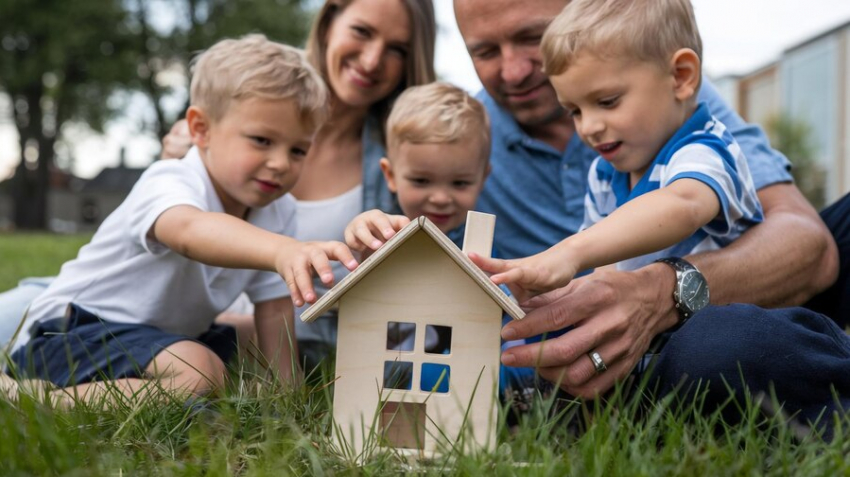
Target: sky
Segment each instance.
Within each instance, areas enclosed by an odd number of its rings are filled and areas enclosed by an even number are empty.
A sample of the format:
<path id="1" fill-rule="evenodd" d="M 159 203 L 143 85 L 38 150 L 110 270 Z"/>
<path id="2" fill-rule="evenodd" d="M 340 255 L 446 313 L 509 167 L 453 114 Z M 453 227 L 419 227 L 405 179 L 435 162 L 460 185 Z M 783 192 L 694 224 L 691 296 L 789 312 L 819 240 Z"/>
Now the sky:
<path id="1" fill-rule="evenodd" d="M 704 69 L 711 76 L 718 77 L 730 74 L 743 74 L 761 67 L 778 58 L 782 51 L 834 27 L 850 21 L 850 0 L 692 0 L 704 45 Z M 158 151 L 158 139 L 137 134 L 134 124 L 147 108 L 140 101 L 131 104 L 125 119 L 109 125 L 105 136 L 99 136 L 79 127 L 72 133 L 76 160 L 74 172 L 83 177 L 92 177 L 104 167 L 117 165 L 120 147 L 126 145 L 128 165 L 144 167 Z M 436 68 L 441 79 L 455 83 L 471 91 L 476 91 L 480 86 L 455 23 L 450 0 L 434 0 L 439 29 L 436 53 Z M 8 99 L 0 94 L 0 180 L 6 179 L 20 156 L 17 144 L 17 135 L 8 117 Z"/>

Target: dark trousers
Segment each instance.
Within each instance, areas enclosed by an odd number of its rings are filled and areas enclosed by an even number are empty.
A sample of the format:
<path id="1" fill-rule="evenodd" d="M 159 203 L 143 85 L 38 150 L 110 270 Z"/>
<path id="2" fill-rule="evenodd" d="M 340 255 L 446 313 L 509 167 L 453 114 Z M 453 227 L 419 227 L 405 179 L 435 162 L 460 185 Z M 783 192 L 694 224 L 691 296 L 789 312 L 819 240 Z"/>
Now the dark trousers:
<path id="1" fill-rule="evenodd" d="M 723 404 L 729 397 L 730 390 L 740 399 L 746 389 L 754 395 L 764 395 L 769 400 L 773 392 L 785 412 L 809 423 L 819 419 L 827 435 L 831 435 L 832 413 L 850 410 L 850 339 L 843 329 L 850 323 L 850 194 L 823 211 L 821 215 L 834 236 L 839 248 L 840 274 L 837 283 L 803 307 L 767 310 L 750 305 L 711 306 L 698 313 L 684 326 L 673 334 L 659 354 L 652 376 L 663 393 L 679 388 L 681 398 L 686 400 L 709 382 L 704 410 L 709 412 Z M 724 407 L 727 418 L 736 411 L 733 405 Z"/>
<path id="2" fill-rule="evenodd" d="M 692 402 L 695 395 L 705 391 L 704 412 L 713 412 L 729 400 L 730 390 L 741 404 L 746 391 L 764 398 L 769 405 L 774 392 L 783 411 L 807 424 L 817 421 L 822 414 L 821 427 L 831 434 L 831 413 L 850 409 L 850 338 L 829 317 L 801 307 L 768 310 L 751 305 L 736 304 L 725 306 L 711 306 L 698 313 L 681 328 L 670 336 L 669 340 L 659 354 L 650 382 L 658 384 L 663 395 L 679 388 L 679 402 Z M 739 418 L 737 405 L 723 406 L 724 416 L 733 422 Z"/>

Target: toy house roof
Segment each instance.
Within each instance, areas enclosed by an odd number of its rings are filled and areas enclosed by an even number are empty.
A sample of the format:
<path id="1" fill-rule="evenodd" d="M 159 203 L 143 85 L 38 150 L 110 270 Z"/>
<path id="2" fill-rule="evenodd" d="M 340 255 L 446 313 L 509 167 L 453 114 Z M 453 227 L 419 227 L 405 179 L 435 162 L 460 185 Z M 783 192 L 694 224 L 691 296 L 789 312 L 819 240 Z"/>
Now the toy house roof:
<path id="1" fill-rule="evenodd" d="M 492 283 L 487 275 L 481 270 L 450 240 L 429 220 L 424 217 L 419 217 L 405 227 L 389 240 L 373 254 L 309 308 L 302 313 L 301 320 L 305 322 L 313 321 L 334 306 L 338 300 L 409 239 L 415 235 L 423 233 L 430 237 L 466 274 L 471 279 L 507 313 L 514 319 L 522 319 L 525 314 L 516 303 L 503 292 L 499 287 Z"/>

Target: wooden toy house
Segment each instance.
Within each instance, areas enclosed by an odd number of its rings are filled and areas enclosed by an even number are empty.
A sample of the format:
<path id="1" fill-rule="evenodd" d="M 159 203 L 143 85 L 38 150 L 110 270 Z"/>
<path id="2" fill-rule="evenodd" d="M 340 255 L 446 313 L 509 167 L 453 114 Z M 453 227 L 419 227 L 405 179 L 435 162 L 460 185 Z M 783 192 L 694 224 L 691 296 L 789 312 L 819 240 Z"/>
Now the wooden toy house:
<path id="1" fill-rule="evenodd" d="M 518 320 L 525 315 L 465 254 L 471 251 L 490 256 L 495 216 L 470 212 L 463 253 L 432 223 L 422 216 L 411 222 L 303 314 L 301 319 L 309 323 L 337 304 L 339 317 L 333 414 L 335 421 L 335 437 L 341 449 L 360 457 L 369 446 L 392 447 L 407 455 L 429 457 L 460 443 L 466 448 L 492 449 L 496 439 L 500 338 L 503 311 Z"/>

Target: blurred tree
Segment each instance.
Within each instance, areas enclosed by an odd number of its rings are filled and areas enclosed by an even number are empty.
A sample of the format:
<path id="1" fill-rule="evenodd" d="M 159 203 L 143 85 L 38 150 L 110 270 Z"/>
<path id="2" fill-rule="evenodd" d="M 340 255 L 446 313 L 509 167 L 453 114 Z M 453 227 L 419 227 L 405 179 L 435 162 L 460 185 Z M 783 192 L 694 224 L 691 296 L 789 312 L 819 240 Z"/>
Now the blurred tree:
<path id="1" fill-rule="evenodd" d="M 124 106 L 114 93 L 131 90 L 143 92 L 152 102 L 156 120 L 141 126 L 162 137 L 186 106 L 167 108 L 167 101 L 175 85 L 174 77 L 186 76 L 191 55 L 224 37 L 235 37 L 251 32 L 262 32 L 272 39 L 294 44 L 301 44 L 309 26 L 308 15 L 301 6 L 302 0 L 120 0 L 3 0 L 0 4 L 0 88 L 10 95 L 23 158 L 14 176 L 15 224 L 21 228 L 45 228 L 47 219 L 47 192 L 55 155 L 54 147 L 67 121 L 80 121 L 101 132 L 105 122 Z"/>
<path id="2" fill-rule="evenodd" d="M 815 146 L 811 137 L 811 128 L 806 122 L 795 119 L 786 114 L 779 114 L 770 118 L 765 124 L 765 128 L 771 140 L 771 145 L 785 155 L 793 165 L 792 174 L 797 186 L 803 194 L 817 210 L 821 210 L 825 205 L 826 197 L 826 173 L 815 157 Z"/>
<path id="3" fill-rule="evenodd" d="M 156 123 L 150 127 L 160 137 L 164 136 L 172 125 L 183 113 L 188 105 L 188 101 L 178 108 L 168 104 L 174 85 L 173 77 L 188 78 L 189 64 L 193 56 L 223 38 L 234 38 L 250 33 L 263 33 L 272 40 L 294 45 L 302 45 L 310 25 L 310 15 L 305 8 L 306 0 L 242 0 L 238 2 L 227 0 L 131 0 L 129 7 L 133 14 L 131 19 L 133 28 L 139 31 L 138 89 L 149 96 L 155 111 Z"/>
<path id="4" fill-rule="evenodd" d="M 43 228 L 46 224 L 46 207 L 49 172 L 53 163 L 54 149 L 62 124 L 71 119 L 83 120 L 99 132 L 110 112 L 106 101 L 115 89 L 126 83 L 134 75 L 128 41 L 129 37 L 110 27 L 93 28 L 124 23 L 126 13 L 118 0 L 4 0 L 0 12 L 0 86 L 12 99 L 14 122 L 19 134 L 22 159 L 15 173 L 14 195 L 15 201 L 14 221 L 21 228 Z"/>

